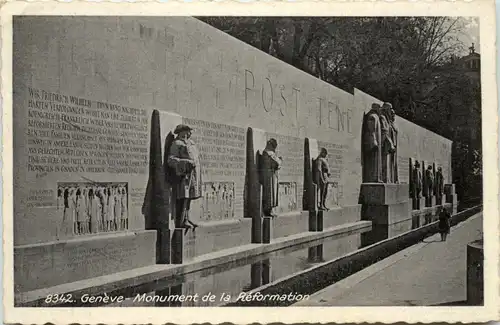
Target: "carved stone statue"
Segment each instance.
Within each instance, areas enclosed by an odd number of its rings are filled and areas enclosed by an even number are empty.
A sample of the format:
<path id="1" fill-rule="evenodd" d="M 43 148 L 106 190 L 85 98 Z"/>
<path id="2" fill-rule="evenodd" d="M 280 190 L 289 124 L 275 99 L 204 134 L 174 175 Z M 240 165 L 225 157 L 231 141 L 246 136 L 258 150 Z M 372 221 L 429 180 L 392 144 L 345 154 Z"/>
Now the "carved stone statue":
<path id="1" fill-rule="evenodd" d="M 326 199 L 328 190 L 328 179 L 330 176 L 329 164 L 326 158 L 328 154 L 326 148 L 321 148 L 318 156 L 315 162 L 314 175 L 314 181 L 318 186 L 319 194 L 319 210 L 329 210 L 325 204 Z"/>
<path id="2" fill-rule="evenodd" d="M 382 107 L 380 116 L 381 134 L 382 148 L 381 152 L 382 170 L 382 181 L 385 183 L 393 183 L 392 176 L 391 156 L 395 153 L 395 149 L 394 144 L 392 140 L 391 134 L 390 119 L 390 108 L 386 103 Z"/>
<path id="3" fill-rule="evenodd" d="M 429 165 L 425 172 L 425 179 L 424 196 L 427 197 L 431 197 L 434 193 L 434 175 L 431 164 Z"/>
<path id="4" fill-rule="evenodd" d="M 276 152 L 277 146 L 277 139 L 272 138 L 267 141 L 266 147 L 259 159 L 259 172 L 260 182 L 262 186 L 262 205 L 264 216 L 276 217 L 275 216 L 273 209 L 278 206 L 278 198 L 279 194 L 278 189 L 278 170 L 280 169 L 282 162 L 282 158 L 277 156 Z"/>
<path id="5" fill-rule="evenodd" d="M 412 170 L 412 185 L 411 183 L 412 189 L 412 197 L 415 199 L 420 199 L 421 195 L 422 187 L 422 173 L 420 168 L 420 164 L 417 160 Z"/>
<path id="6" fill-rule="evenodd" d="M 181 227 L 187 230 L 191 228 L 195 229 L 198 225 L 190 220 L 189 212 L 191 201 L 201 198 L 203 194 L 201 175 L 201 165 L 199 152 L 195 144 L 191 139 L 191 134 L 192 128 L 186 125 L 181 124 L 176 127 L 174 132 L 177 136 L 168 150 L 167 166 L 176 174 L 173 186 L 174 194 L 176 202 L 175 204 L 176 210 L 176 224 Z"/>
<path id="7" fill-rule="evenodd" d="M 390 106 L 389 114 L 390 120 L 389 119 L 390 125 L 390 136 L 392 140 L 394 147 L 394 151 L 390 156 L 390 161 L 391 179 L 392 183 L 399 183 L 399 177 L 397 159 L 398 137 L 398 131 L 396 127 L 395 126 L 395 115 L 396 117 L 395 111 L 390 104 L 385 104 Z"/>
<path id="8" fill-rule="evenodd" d="M 363 116 L 362 131 L 361 139 L 362 137 L 361 152 L 362 176 L 363 183 L 378 183 L 382 182 L 381 163 L 381 134 L 380 111 L 380 105 L 374 103 L 371 110 Z"/>

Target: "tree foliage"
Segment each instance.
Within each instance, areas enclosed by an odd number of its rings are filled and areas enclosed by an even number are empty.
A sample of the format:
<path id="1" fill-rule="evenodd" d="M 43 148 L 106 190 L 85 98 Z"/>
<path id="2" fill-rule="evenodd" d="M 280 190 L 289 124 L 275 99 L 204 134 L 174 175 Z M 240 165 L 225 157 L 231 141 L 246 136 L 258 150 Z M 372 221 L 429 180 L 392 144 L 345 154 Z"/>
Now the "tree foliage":
<path id="1" fill-rule="evenodd" d="M 457 58 L 465 47 L 460 41 L 458 35 L 464 32 L 464 19 L 451 17 L 358 17 L 354 18 L 338 17 L 200 17 L 203 21 L 257 48 L 344 90 L 351 91 L 355 87 L 383 100 L 392 103 L 398 115 L 454 141 L 453 165 L 476 177 L 481 170 L 481 121 L 480 85 L 471 83 L 465 75 L 464 67 Z M 457 171 L 453 175 L 462 175 L 454 180 L 467 188 L 468 177 Z M 470 130 L 476 131 L 475 137 L 470 135 Z"/>

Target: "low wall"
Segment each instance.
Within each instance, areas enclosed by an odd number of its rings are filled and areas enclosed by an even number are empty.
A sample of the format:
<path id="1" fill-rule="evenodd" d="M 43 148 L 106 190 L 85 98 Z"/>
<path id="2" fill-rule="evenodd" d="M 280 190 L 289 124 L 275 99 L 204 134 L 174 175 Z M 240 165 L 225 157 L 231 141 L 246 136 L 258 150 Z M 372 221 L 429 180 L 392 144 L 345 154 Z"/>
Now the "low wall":
<path id="1" fill-rule="evenodd" d="M 309 295 L 353 274 L 393 254 L 417 243 L 438 231 L 438 221 L 400 235 L 366 247 L 337 259 L 332 261 L 327 262 L 256 289 L 249 291 L 250 294 L 259 292 L 263 295 L 268 294 L 282 294 L 285 292 L 292 292 L 296 294 Z M 234 301 L 225 306 L 287 306 L 293 303 L 290 301 L 283 301 L 267 300 L 259 301 L 255 300 L 250 302 L 242 301 Z M 452 226 L 463 221 L 482 210 L 482 205 L 460 212 L 452 217 Z"/>

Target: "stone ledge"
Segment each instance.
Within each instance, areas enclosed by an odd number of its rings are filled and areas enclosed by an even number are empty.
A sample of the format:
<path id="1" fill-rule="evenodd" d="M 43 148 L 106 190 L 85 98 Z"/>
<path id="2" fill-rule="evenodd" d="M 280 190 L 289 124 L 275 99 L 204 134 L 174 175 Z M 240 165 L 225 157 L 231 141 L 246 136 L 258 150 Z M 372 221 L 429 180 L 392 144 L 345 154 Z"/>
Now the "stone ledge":
<path id="1" fill-rule="evenodd" d="M 195 257 L 193 260 L 181 265 L 154 265 L 130 270 L 93 278 L 22 293 L 16 294 L 15 299 L 15 306 L 31 307 L 44 306 L 43 302 L 47 294 L 58 294 L 71 293 L 76 298 L 86 294 L 97 295 L 127 287 L 138 285 L 161 279 L 193 272 L 238 260 L 276 251 L 284 248 L 309 242 L 344 233 L 362 229 L 371 230 L 371 222 L 366 221 L 357 222 L 329 228 L 321 232 L 306 232 L 272 240 L 270 244 L 249 244 Z"/>

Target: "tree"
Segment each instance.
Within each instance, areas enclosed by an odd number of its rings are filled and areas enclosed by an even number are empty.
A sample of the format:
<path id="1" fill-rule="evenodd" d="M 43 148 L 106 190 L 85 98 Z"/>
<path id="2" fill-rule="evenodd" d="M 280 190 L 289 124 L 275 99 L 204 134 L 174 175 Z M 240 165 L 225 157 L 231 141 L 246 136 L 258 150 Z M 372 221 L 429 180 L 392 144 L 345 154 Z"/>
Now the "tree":
<path id="1" fill-rule="evenodd" d="M 342 89 L 352 92 L 355 87 L 393 104 L 398 115 L 455 141 L 454 164 L 457 169 L 455 181 L 461 184 L 461 188 L 466 188 L 470 177 L 477 177 L 481 160 L 481 112 L 480 87 L 468 81 L 463 66 L 457 58 L 464 47 L 457 36 L 463 32 L 465 22 L 462 18 L 444 17 L 359 17 L 353 18 L 337 17 L 205 17 L 202 20 L 257 48 Z"/>

